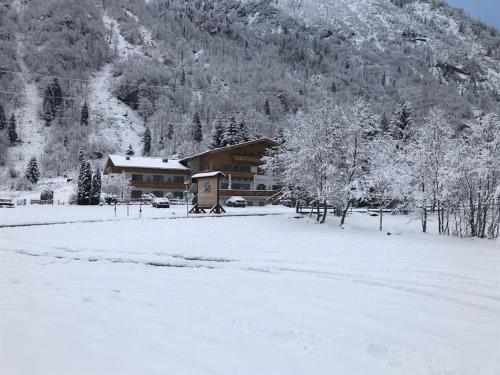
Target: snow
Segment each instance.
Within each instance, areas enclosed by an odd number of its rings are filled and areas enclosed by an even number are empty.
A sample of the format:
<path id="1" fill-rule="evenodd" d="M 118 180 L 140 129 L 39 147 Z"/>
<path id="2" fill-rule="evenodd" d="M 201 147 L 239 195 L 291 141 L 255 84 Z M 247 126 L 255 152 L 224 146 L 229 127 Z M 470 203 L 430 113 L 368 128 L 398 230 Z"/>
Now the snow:
<path id="1" fill-rule="evenodd" d="M 41 106 L 41 99 L 34 81 L 30 80 L 28 75 L 20 74 L 19 78 L 24 82 L 26 95 L 24 97 L 23 106 L 18 109 L 15 114 L 17 130 L 19 138 L 24 142 L 14 147 L 10 147 L 8 153 L 8 161 L 6 164 L 13 167 L 20 172 L 23 172 L 29 160 L 34 156 L 38 158 L 42 155 L 46 140 L 46 136 L 43 122 L 38 115 L 38 111 Z M 22 73 L 30 72 L 24 61 L 24 52 L 20 34 L 16 34 L 17 44 L 17 53 L 19 66 Z"/>
<path id="2" fill-rule="evenodd" d="M 168 160 L 163 162 L 164 158 L 148 157 L 136 157 L 132 156 L 128 157 L 119 155 L 108 155 L 113 164 L 117 167 L 123 167 L 146 168 L 158 169 L 167 170 L 180 170 L 185 171 L 190 169 L 179 162 L 181 161 L 179 160 L 166 159 Z"/>
<path id="3" fill-rule="evenodd" d="M 376 230 L 378 219 L 361 213 L 351 215 L 344 229 L 338 228 L 338 220 L 329 217 L 329 225 L 318 225 L 308 218 L 296 219 L 292 210 L 282 216 L 232 217 L 166 220 L 143 220 L 0 229 L 0 374 L 163 374 L 168 373 L 213 374 L 326 374 L 498 374 L 500 330 L 499 265 L 498 242 L 450 238 L 418 233 L 418 223 L 406 217 L 387 216 L 387 229 L 398 234 L 389 236 Z"/>
<path id="4" fill-rule="evenodd" d="M 214 177 L 219 175 L 223 177 L 225 176 L 222 172 L 218 171 L 214 171 L 212 172 L 203 172 L 195 174 L 191 177 L 192 180 L 195 179 L 210 177 Z"/>

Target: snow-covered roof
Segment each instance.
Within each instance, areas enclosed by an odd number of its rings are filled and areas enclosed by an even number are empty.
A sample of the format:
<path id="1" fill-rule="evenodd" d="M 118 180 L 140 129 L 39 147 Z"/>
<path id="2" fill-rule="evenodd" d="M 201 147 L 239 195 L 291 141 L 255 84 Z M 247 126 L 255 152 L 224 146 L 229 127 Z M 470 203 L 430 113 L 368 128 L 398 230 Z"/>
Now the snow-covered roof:
<path id="1" fill-rule="evenodd" d="M 219 175 L 224 177 L 225 176 L 222 172 L 218 171 L 210 171 L 206 172 L 201 172 L 196 174 L 191 177 L 192 180 L 201 178 L 214 177 Z"/>
<path id="2" fill-rule="evenodd" d="M 110 159 L 114 166 L 118 167 L 139 168 L 160 169 L 169 170 L 181 170 L 185 171 L 190 169 L 183 165 L 180 161 L 176 159 L 172 160 L 168 159 L 149 157 L 141 157 L 114 155 L 109 155 L 109 159 Z"/>

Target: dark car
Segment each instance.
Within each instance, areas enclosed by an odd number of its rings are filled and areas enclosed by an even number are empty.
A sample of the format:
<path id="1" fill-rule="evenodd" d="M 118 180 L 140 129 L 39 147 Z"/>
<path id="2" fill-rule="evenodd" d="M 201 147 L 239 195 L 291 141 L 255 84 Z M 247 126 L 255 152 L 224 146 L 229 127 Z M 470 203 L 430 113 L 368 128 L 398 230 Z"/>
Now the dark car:
<path id="1" fill-rule="evenodd" d="M 15 206 L 14 201 L 13 203 L 12 199 L 6 198 L 0 198 L 0 208 L 14 208 Z"/>

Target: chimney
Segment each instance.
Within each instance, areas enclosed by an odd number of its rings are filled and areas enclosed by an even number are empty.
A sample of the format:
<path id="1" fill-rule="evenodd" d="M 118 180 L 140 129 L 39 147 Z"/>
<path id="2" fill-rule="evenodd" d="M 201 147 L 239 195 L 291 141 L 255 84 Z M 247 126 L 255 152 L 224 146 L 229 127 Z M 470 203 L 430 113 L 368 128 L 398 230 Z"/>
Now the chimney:
<path id="1" fill-rule="evenodd" d="M 163 158 L 162 161 L 163 163 L 167 163 L 169 161 L 168 158 Z"/>

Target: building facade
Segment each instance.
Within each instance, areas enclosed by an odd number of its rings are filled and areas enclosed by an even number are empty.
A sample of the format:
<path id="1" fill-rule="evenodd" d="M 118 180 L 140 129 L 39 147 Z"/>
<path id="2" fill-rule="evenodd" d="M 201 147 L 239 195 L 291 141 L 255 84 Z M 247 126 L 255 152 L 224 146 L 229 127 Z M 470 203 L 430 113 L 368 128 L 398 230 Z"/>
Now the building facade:
<path id="1" fill-rule="evenodd" d="M 103 173 L 114 178 L 119 178 L 129 182 L 129 190 L 122 198 L 135 200 L 141 198 L 143 194 L 153 194 L 157 197 L 169 197 L 182 198 L 186 188 L 186 183 L 192 175 L 200 172 L 211 171 L 223 171 L 224 177 L 220 179 L 220 204 L 224 204 L 231 196 L 242 196 L 246 200 L 248 205 L 264 205 L 281 190 L 281 185 L 274 177 L 265 173 L 262 169 L 263 157 L 268 149 L 279 146 L 272 139 L 262 138 L 238 144 L 206 151 L 180 160 L 171 160 L 159 158 L 109 155 Z M 196 191 L 196 186 L 192 186 L 191 191 Z"/>
<path id="2" fill-rule="evenodd" d="M 108 175 L 112 178 L 121 179 L 124 181 L 129 181 L 130 188 L 124 194 L 123 198 L 133 200 L 141 198 L 143 194 L 153 194 L 157 197 L 169 197 L 182 198 L 186 187 L 185 182 L 189 180 L 190 170 L 178 160 L 171 160 L 159 158 L 141 157 L 113 155 L 109 155 L 103 173 L 104 175 Z"/>
<path id="3" fill-rule="evenodd" d="M 182 163 L 189 167 L 192 174 L 205 171 L 219 171 L 223 172 L 225 176 L 220 183 L 220 196 L 223 204 L 230 196 L 241 196 L 246 199 L 248 205 L 264 205 L 281 190 L 281 184 L 272 176 L 264 172 L 262 168 L 263 161 L 262 159 L 268 149 L 279 146 L 276 142 L 267 138 L 263 138 L 238 144 L 211 150 L 182 159 Z"/>

